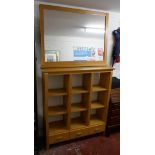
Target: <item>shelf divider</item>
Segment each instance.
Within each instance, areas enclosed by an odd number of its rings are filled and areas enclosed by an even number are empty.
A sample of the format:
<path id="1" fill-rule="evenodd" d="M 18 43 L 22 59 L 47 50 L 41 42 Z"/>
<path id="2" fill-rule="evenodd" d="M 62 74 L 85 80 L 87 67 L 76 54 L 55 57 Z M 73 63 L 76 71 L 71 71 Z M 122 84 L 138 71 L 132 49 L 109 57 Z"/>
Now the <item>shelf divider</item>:
<path id="1" fill-rule="evenodd" d="M 91 104 L 92 90 L 92 80 L 93 76 L 92 78 L 93 74 L 91 73 L 87 74 L 86 74 L 83 79 L 83 84 L 86 89 L 87 87 L 88 93 L 87 99 L 86 97 L 84 100 L 84 102 L 86 102 L 87 109 L 88 111 L 87 110 L 86 120 L 86 124 L 89 125 L 90 123 L 90 110 Z"/>
<path id="2" fill-rule="evenodd" d="M 110 74 L 108 75 L 106 81 L 109 85 L 108 84 L 108 89 L 107 96 L 105 101 L 106 105 L 105 104 L 106 109 L 103 117 L 105 121 L 106 124 L 107 122 L 107 118 L 108 114 L 107 116 L 108 112 L 109 106 L 110 95 L 111 91 L 112 79 L 112 71 L 108 73 Z"/>
<path id="3" fill-rule="evenodd" d="M 67 129 L 69 129 L 70 131 L 71 127 L 71 105 L 72 91 L 72 75 L 70 74 L 68 74 L 67 77 L 64 82 L 64 86 L 67 90 L 67 98 L 66 102 L 67 112 Z"/>
<path id="4" fill-rule="evenodd" d="M 45 130 L 46 138 L 46 146 L 49 146 L 49 137 L 48 136 L 49 130 L 48 115 L 48 73 L 44 73 L 42 74 L 43 80 L 43 99 L 44 103 L 43 106 L 43 111 L 44 115 L 43 113 L 44 121 Z"/>

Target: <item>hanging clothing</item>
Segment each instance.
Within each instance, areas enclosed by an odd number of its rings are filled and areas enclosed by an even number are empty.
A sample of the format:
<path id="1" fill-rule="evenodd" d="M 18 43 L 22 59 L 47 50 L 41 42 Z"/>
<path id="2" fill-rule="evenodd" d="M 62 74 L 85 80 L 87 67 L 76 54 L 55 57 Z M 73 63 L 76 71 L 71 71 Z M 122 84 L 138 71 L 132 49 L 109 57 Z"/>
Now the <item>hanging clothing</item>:
<path id="1" fill-rule="evenodd" d="M 114 30 L 112 34 L 113 34 L 115 43 L 114 42 L 113 52 L 113 56 L 112 54 L 113 60 L 113 64 L 112 64 L 113 66 L 115 62 L 116 63 L 120 62 L 120 28 L 116 29 L 118 30 Z"/>

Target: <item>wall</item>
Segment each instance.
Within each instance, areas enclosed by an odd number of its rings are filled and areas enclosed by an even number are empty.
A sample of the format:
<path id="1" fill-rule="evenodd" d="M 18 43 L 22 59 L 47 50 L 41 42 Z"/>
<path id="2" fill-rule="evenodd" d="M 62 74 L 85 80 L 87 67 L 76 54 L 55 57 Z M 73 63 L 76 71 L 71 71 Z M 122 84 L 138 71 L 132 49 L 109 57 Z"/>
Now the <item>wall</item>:
<path id="1" fill-rule="evenodd" d="M 44 133 L 42 131 L 43 127 L 42 124 L 43 116 L 43 112 L 42 95 L 42 83 L 41 68 L 40 70 L 41 64 L 41 56 L 40 41 L 39 24 L 39 18 L 38 20 L 39 14 L 39 6 L 38 8 L 39 3 L 37 2 L 35 2 L 34 9 L 34 13 L 35 17 L 34 18 L 35 34 L 34 33 L 35 41 L 36 56 L 36 60 L 37 66 L 36 64 L 37 70 L 37 97 L 38 105 L 39 125 L 39 134 L 40 136 Z M 108 40 L 108 50 L 107 61 L 110 66 L 111 62 L 112 50 L 113 44 L 112 31 L 116 29 L 120 26 L 120 14 L 118 13 L 113 12 L 109 12 L 109 23 Z M 53 5 L 55 5 L 54 3 Z"/>

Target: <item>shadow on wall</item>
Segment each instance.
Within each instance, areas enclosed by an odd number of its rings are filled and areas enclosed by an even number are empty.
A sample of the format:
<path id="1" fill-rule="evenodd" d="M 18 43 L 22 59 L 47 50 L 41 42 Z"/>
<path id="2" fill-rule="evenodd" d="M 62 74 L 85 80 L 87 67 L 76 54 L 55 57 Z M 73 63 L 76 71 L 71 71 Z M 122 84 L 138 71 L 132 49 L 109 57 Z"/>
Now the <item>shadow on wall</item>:
<path id="1" fill-rule="evenodd" d="M 36 62 L 36 69 L 37 85 L 37 102 L 38 118 L 38 131 L 39 137 L 42 137 L 43 135 L 43 100 L 42 95 L 43 97 L 42 92 L 42 79 L 41 64 L 41 56 L 40 41 L 40 28 L 38 24 L 35 24 L 34 32 L 35 42 Z M 38 23 L 36 20 L 35 23 Z"/>
<path id="2" fill-rule="evenodd" d="M 42 77 L 37 77 L 37 99 L 38 103 L 37 104 L 38 108 L 37 106 L 38 110 L 38 131 L 39 137 L 42 137 L 43 135 L 43 99 L 42 95 L 43 97 L 42 92 Z"/>

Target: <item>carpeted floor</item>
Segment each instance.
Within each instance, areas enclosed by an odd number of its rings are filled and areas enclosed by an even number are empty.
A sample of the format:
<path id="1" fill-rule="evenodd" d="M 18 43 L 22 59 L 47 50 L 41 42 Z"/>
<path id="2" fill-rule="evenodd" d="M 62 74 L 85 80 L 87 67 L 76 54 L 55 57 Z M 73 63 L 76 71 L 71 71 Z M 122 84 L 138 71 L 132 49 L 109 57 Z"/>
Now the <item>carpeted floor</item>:
<path id="1" fill-rule="evenodd" d="M 81 140 L 74 140 L 73 142 L 69 142 L 64 144 L 56 145 L 51 146 L 49 150 L 48 151 L 42 150 L 39 153 L 39 155 L 119 155 L 120 153 L 120 135 L 119 133 L 115 133 L 113 134 L 112 134 L 108 137 L 106 137 L 101 134 L 91 137 L 86 138 Z"/>

